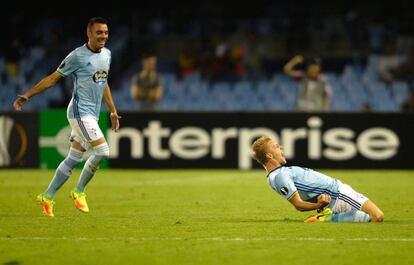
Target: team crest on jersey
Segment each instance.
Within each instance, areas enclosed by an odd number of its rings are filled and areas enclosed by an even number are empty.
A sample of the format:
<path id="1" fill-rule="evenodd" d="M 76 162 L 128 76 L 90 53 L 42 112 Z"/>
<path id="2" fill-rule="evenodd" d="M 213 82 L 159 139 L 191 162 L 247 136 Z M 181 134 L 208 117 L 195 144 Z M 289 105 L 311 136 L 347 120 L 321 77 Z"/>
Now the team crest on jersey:
<path id="1" fill-rule="evenodd" d="M 93 76 L 93 80 L 95 83 L 102 84 L 106 83 L 108 75 L 106 71 L 102 70 L 98 70 Z"/>
<path id="2" fill-rule="evenodd" d="M 288 193 L 288 189 L 286 187 L 282 187 L 280 190 L 280 191 L 283 195 L 287 195 Z"/>

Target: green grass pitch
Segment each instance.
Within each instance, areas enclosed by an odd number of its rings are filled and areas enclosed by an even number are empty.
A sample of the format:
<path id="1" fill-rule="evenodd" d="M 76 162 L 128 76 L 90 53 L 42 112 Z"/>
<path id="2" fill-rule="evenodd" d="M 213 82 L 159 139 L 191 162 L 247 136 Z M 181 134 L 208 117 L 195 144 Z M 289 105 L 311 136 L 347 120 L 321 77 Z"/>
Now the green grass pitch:
<path id="1" fill-rule="evenodd" d="M 76 170 L 73 175 L 57 194 L 54 218 L 47 218 L 42 215 L 40 206 L 35 200 L 36 195 L 45 189 L 53 175 L 53 171 L 37 170 L 0 170 L 0 265 L 41 264 L 198 264 L 333 264 L 414 264 L 414 171 L 368 170 L 319 170 L 350 185 L 373 200 L 385 212 L 385 222 L 380 224 L 368 223 L 303 223 L 304 219 L 312 213 L 299 213 L 286 201 L 268 187 L 264 170 L 241 171 L 236 170 L 100 170 L 87 188 L 88 201 L 91 211 L 88 215 L 76 210 L 69 196 L 69 190 L 76 184 L 80 171 Z"/>

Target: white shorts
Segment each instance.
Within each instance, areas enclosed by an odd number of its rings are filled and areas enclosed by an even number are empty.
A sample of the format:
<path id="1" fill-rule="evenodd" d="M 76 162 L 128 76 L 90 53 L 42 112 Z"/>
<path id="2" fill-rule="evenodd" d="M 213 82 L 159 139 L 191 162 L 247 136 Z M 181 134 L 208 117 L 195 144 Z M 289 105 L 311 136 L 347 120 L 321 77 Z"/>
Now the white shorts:
<path id="1" fill-rule="evenodd" d="M 75 141 L 79 143 L 86 151 L 89 147 L 89 143 L 97 140 L 104 137 L 104 136 L 99 126 L 97 121 L 92 117 L 83 117 L 80 119 L 75 119 L 69 118 L 69 123 L 72 129 L 70 139 L 70 141 Z"/>
<path id="2" fill-rule="evenodd" d="M 368 200 L 368 198 L 362 194 L 357 192 L 350 186 L 339 181 L 338 180 L 339 187 L 338 196 L 335 203 L 332 208 L 333 213 L 337 213 L 346 212 L 352 210 L 361 210 L 362 205 Z"/>

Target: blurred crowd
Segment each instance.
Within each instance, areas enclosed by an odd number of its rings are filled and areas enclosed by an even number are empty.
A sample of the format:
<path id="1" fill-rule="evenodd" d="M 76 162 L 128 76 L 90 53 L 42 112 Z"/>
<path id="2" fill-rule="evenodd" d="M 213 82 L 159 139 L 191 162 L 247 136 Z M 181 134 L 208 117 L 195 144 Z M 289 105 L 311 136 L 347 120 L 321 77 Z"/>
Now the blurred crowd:
<path id="1" fill-rule="evenodd" d="M 114 52 L 110 78 L 112 83 L 116 84 L 124 81 L 140 70 L 139 66 L 143 55 L 149 51 L 157 56 L 159 73 L 175 73 L 179 80 L 198 72 L 206 80 L 214 81 L 247 79 L 248 80 L 259 80 L 283 71 L 283 66 L 293 55 L 316 56 L 324 58 L 324 71 L 342 69 L 344 61 L 364 63 L 370 55 L 377 55 L 381 57 L 378 67 L 378 73 L 383 81 L 388 83 L 398 79 L 413 83 L 414 45 L 414 22 L 407 2 L 395 3 L 362 3 L 355 1 L 323 2 L 255 1 L 255 5 L 240 3 L 224 6 L 216 1 L 201 1 L 179 4 L 154 1 L 153 5 L 148 5 L 138 9 L 121 9 L 95 6 L 93 14 L 105 17 L 109 20 L 110 36 L 108 47 Z M 6 84 L 9 78 L 19 76 L 19 69 L 24 58 L 28 58 L 31 48 L 36 48 L 42 55 L 35 68 L 50 72 L 54 70 L 66 54 L 75 47 L 83 44 L 86 40 L 83 28 L 91 13 L 87 8 L 78 13 L 75 20 L 71 12 L 54 12 L 32 13 L 28 10 L 21 10 L 5 15 L 1 19 L 7 26 L 0 47 L 0 65 L 3 64 L 0 80 L 0 84 Z M 34 82 L 30 76 L 23 76 L 26 82 Z M 63 86 L 62 93 L 68 93 Z"/>

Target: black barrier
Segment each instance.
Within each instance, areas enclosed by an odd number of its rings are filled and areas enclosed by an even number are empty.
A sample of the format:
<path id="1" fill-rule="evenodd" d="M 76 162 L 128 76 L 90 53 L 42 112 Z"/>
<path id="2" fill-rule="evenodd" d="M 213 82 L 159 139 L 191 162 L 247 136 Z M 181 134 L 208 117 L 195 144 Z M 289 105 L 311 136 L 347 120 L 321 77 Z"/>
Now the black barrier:
<path id="1" fill-rule="evenodd" d="M 39 128 L 38 115 L 37 113 L 23 112 L 17 113 L 0 113 L 0 168 L 12 168 L 17 167 L 22 168 L 38 168 L 38 140 L 39 136 L 38 134 Z"/>
<path id="2" fill-rule="evenodd" d="M 122 126 L 118 133 L 110 132 L 107 137 L 111 148 L 110 168 L 240 168 L 247 169 L 260 167 L 251 157 L 251 143 L 257 137 L 263 134 L 271 135 L 284 146 L 284 152 L 289 164 L 317 168 L 414 168 L 413 155 L 414 140 L 412 138 L 414 130 L 414 115 L 408 114 L 313 114 L 279 113 L 185 113 L 123 113 Z"/>

